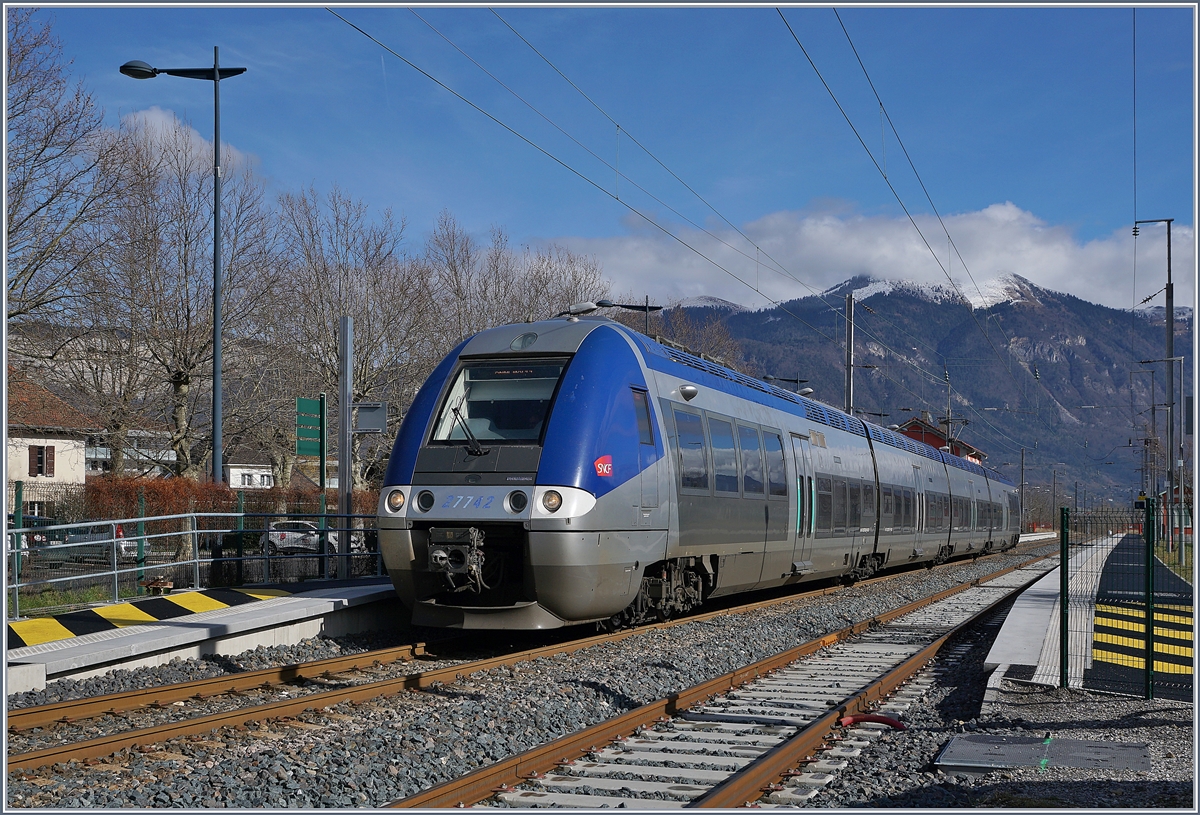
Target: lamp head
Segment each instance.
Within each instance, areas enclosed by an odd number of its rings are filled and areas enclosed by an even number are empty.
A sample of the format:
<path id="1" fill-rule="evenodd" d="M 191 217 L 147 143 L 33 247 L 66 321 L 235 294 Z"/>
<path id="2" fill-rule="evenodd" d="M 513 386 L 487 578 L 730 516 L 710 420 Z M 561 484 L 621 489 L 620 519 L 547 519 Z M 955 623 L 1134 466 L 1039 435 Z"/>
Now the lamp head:
<path id="1" fill-rule="evenodd" d="M 144 61 L 135 60 L 126 63 L 119 68 L 120 72 L 125 75 L 137 79 L 150 79 L 157 76 L 158 71 Z"/>

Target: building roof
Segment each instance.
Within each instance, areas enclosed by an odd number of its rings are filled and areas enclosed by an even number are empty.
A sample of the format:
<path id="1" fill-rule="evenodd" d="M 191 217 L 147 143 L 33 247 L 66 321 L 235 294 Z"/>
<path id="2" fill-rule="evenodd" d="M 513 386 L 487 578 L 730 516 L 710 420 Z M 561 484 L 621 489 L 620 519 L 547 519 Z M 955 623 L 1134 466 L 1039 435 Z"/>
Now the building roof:
<path id="1" fill-rule="evenodd" d="M 948 445 L 951 447 L 951 454 L 965 458 L 971 458 L 981 462 L 988 455 L 970 444 L 959 439 L 947 440 L 947 435 L 944 429 L 918 417 L 913 417 L 899 426 L 898 432 L 937 448 Z M 929 435 L 935 437 L 937 443 L 933 444 L 928 440 Z"/>
<path id="2" fill-rule="evenodd" d="M 272 462 L 268 454 L 260 447 L 252 445 L 237 445 L 226 454 L 226 467 L 270 467 Z"/>
<path id="3" fill-rule="evenodd" d="M 9 370 L 7 398 L 9 431 L 16 428 L 32 431 L 61 432 L 76 434 L 92 433 L 102 431 L 103 427 L 96 419 L 75 408 L 43 386 L 27 379 L 10 366 Z"/>

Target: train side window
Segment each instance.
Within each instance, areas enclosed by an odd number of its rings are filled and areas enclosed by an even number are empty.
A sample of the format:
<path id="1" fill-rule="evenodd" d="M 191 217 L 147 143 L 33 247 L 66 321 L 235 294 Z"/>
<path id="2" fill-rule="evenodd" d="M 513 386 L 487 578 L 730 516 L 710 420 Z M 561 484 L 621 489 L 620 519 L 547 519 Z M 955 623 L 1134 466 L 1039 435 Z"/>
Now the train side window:
<path id="1" fill-rule="evenodd" d="M 881 517 L 880 519 L 881 527 L 890 531 L 895 525 L 893 518 L 894 506 L 892 488 L 888 485 L 881 485 Z"/>
<path id="2" fill-rule="evenodd" d="M 819 531 L 829 532 L 832 527 L 832 479 L 827 476 L 816 475 L 817 500 L 816 525 Z"/>
<path id="3" fill-rule="evenodd" d="M 654 444 L 653 427 L 650 408 L 646 391 L 634 389 L 633 394 L 640 443 L 653 446 Z"/>
<path id="4" fill-rule="evenodd" d="M 706 444 L 700 416 L 676 409 L 674 413 L 679 447 L 679 467 L 682 488 L 708 491 L 709 481 Z"/>
<path id="5" fill-rule="evenodd" d="M 875 486 L 873 482 L 863 482 L 862 489 L 862 526 L 870 528 L 874 525 L 876 519 L 875 500 Z"/>
<path id="6" fill-rule="evenodd" d="M 717 492 L 737 495 L 739 491 L 739 482 L 737 456 L 732 423 L 709 415 L 708 420 L 713 460 L 714 485 Z"/>
<path id="7" fill-rule="evenodd" d="M 848 486 L 847 525 L 848 531 L 856 531 L 861 528 L 861 494 L 862 490 L 860 482 L 856 481 L 851 481 Z"/>
<path id="8" fill-rule="evenodd" d="M 743 494 L 756 494 L 760 495 L 764 493 L 763 465 L 761 447 L 758 432 L 755 428 L 738 425 L 738 435 L 742 456 L 742 480 Z"/>
<path id="9" fill-rule="evenodd" d="M 845 533 L 847 520 L 846 503 L 846 480 L 834 478 L 833 481 L 833 529 L 834 533 Z"/>
<path id="10" fill-rule="evenodd" d="M 902 492 L 902 526 L 907 530 L 911 530 L 913 526 L 913 499 L 912 490 L 904 489 Z"/>
<path id="11" fill-rule="evenodd" d="M 769 495 L 773 497 L 788 497 L 788 485 L 786 469 L 786 463 L 781 436 L 775 433 L 764 431 L 763 438 L 767 462 L 768 490 Z"/>

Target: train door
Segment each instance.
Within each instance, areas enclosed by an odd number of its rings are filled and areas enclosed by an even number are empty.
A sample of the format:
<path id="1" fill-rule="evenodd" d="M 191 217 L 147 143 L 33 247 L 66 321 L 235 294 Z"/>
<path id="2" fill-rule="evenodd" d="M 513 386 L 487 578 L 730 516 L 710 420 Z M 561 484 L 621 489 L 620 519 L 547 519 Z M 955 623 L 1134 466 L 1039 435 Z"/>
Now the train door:
<path id="1" fill-rule="evenodd" d="M 926 536 L 924 532 L 926 526 L 925 519 L 925 496 L 922 481 L 922 475 L 921 464 L 912 464 L 913 503 L 911 529 L 914 551 L 923 550 L 923 542 Z"/>
<path id="2" fill-rule="evenodd" d="M 977 520 L 977 502 L 976 498 L 977 494 L 974 481 L 969 479 L 967 493 L 967 513 L 965 521 L 966 526 L 970 533 L 967 538 L 972 542 L 970 548 L 974 548 L 978 543 L 979 538 L 976 532 L 978 527 Z"/>
<path id="3" fill-rule="evenodd" d="M 659 484 L 660 472 L 663 468 L 657 465 L 657 456 L 654 437 L 654 425 L 647 392 L 635 388 L 633 392 L 639 435 L 639 459 L 641 506 L 639 525 L 651 525 L 652 518 L 659 504 Z"/>
<path id="4" fill-rule="evenodd" d="M 792 433 L 791 438 L 796 477 L 796 494 L 797 498 L 795 536 L 792 564 L 792 571 L 797 574 L 803 574 L 814 570 L 812 559 L 812 545 L 815 529 L 815 490 L 811 465 L 811 457 L 808 438 Z"/>

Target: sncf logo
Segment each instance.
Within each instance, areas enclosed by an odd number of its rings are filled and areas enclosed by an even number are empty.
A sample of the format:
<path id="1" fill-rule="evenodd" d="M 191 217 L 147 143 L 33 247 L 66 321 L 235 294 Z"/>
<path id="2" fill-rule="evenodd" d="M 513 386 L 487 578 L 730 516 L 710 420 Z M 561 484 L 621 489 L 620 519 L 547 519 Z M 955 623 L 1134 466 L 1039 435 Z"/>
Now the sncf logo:
<path id="1" fill-rule="evenodd" d="M 597 475 L 603 477 L 611 477 L 613 472 L 612 455 L 606 455 L 597 459 L 594 463 Z"/>

